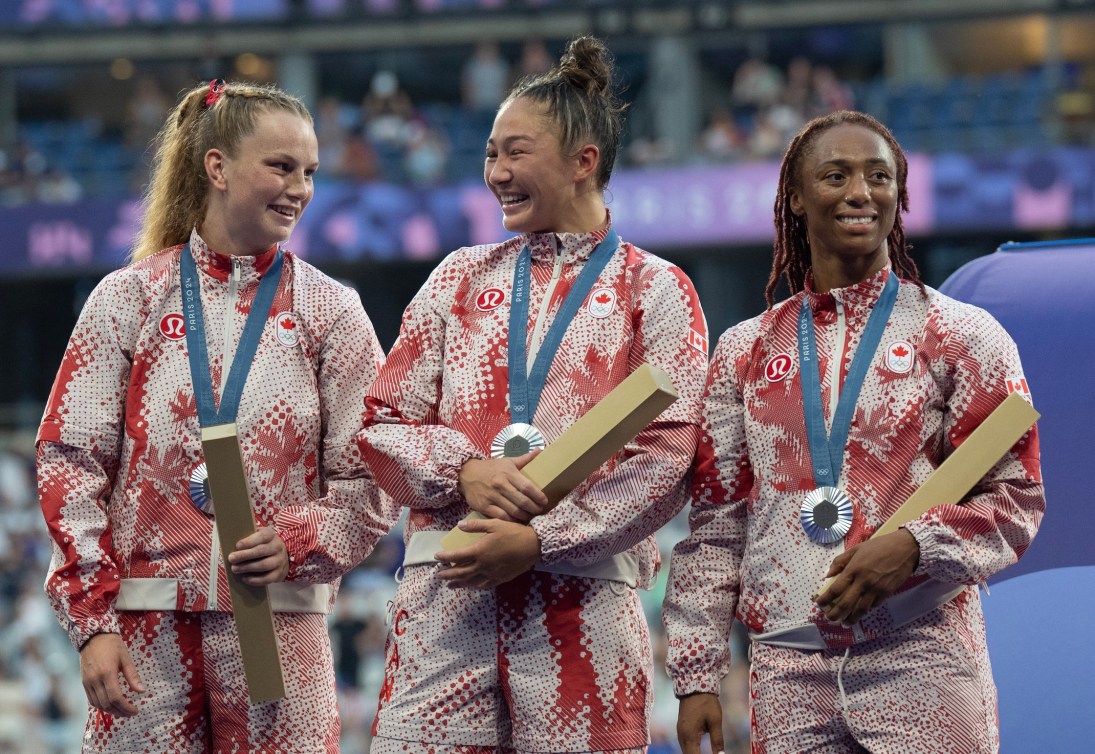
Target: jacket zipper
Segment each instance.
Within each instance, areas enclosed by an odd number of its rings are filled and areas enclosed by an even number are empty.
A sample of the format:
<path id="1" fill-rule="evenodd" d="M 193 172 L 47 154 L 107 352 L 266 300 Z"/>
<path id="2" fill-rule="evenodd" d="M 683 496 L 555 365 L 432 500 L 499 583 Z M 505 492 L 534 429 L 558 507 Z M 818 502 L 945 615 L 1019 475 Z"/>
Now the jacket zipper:
<path id="1" fill-rule="evenodd" d="M 836 311 L 836 330 L 833 341 L 833 349 L 830 356 L 829 367 L 830 398 L 827 415 L 827 424 L 828 434 L 832 433 L 832 424 L 839 402 L 842 385 L 842 371 L 847 334 L 845 311 L 842 301 L 834 296 Z M 838 486 L 843 483 L 844 469 L 842 468 L 839 477 L 833 482 Z"/>
<path id="2" fill-rule="evenodd" d="M 542 344 L 544 325 L 547 313 L 556 288 L 561 277 L 561 272 L 563 264 L 563 253 L 558 247 L 558 242 L 553 235 L 553 245 L 554 263 L 552 275 L 544 295 L 538 312 L 531 342 L 527 353 L 526 374 L 530 372 L 539 349 Z"/>

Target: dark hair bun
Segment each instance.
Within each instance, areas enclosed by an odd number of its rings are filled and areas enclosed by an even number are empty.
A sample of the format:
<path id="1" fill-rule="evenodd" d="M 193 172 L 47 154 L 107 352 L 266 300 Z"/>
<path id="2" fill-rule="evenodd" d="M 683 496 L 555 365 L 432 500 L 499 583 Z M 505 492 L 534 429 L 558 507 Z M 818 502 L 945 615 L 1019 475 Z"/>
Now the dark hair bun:
<path id="1" fill-rule="evenodd" d="M 612 81 L 613 61 L 610 53 L 602 41 L 592 36 L 584 36 L 570 40 L 557 66 L 559 75 L 570 84 L 592 96 L 605 96 L 609 94 Z"/>

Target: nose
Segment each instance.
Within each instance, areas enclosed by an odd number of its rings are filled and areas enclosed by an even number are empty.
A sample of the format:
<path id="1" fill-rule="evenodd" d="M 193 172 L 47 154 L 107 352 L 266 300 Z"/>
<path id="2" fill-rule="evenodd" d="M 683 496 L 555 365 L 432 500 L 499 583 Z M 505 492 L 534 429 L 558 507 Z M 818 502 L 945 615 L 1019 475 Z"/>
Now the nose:
<path id="1" fill-rule="evenodd" d="M 845 202 L 852 205 L 859 205 L 868 202 L 871 197 L 871 189 L 869 183 L 864 175 L 853 175 L 850 179 L 846 191 Z"/>
<path id="2" fill-rule="evenodd" d="M 311 194 L 313 189 L 312 183 L 305 174 L 303 170 L 297 170 L 292 173 L 288 184 L 287 193 L 291 198 L 307 201 Z"/>
<path id="3" fill-rule="evenodd" d="M 500 156 L 491 161 L 486 161 L 485 166 L 485 177 L 488 184 L 495 185 L 503 184 L 510 179 L 511 173 L 503 158 Z"/>

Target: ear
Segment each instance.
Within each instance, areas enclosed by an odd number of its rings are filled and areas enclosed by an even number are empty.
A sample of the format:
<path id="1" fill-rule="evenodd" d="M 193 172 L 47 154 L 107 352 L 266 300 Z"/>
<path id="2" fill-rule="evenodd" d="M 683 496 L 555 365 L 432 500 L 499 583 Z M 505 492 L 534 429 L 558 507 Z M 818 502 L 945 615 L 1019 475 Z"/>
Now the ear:
<path id="1" fill-rule="evenodd" d="M 797 189 L 792 189 L 789 194 L 789 205 L 792 212 L 795 216 L 803 217 L 805 213 L 805 209 L 803 205 Z"/>
<path id="2" fill-rule="evenodd" d="M 225 175 L 225 171 L 226 155 L 219 149 L 214 148 L 207 151 L 204 157 L 204 167 L 211 186 L 223 191 L 227 188 L 227 181 Z"/>
<path id="3" fill-rule="evenodd" d="M 585 144 L 579 149 L 576 160 L 574 179 L 576 183 L 580 183 L 592 177 L 595 177 L 599 168 L 600 158 L 599 148 L 593 144 Z"/>

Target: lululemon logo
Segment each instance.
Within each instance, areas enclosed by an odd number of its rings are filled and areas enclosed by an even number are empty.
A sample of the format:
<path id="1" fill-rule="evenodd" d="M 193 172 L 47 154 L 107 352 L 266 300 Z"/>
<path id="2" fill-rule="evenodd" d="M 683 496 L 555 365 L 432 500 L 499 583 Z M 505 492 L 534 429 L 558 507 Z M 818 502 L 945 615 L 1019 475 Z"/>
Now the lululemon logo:
<path id="1" fill-rule="evenodd" d="M 160 320 L 159 327 L 160 334 L 166 339 L 173 341 L 182 340 L 186 335 L 185 321 L 181 313 L 171 313 L 166 315 Z"/>
<path id="2" fill-rule="evenodd" d="M 476 300 L 476 305 L 479 310 L 484 311 L 490 311 L 495 309 L 502 305 L 505 301 L 506 295 L 504 291 L 498 288 L 489 288 L 480 292 Z"/>
<path id="3" fill-rule="evenodd" d="M 767 380 L 771 383 L 779 382 L 785 379 L 791 373 L 793 362 L 789 355 L 785 354 L 778 354 L 770 359 L 765 368 L 765 375 Z"/>

